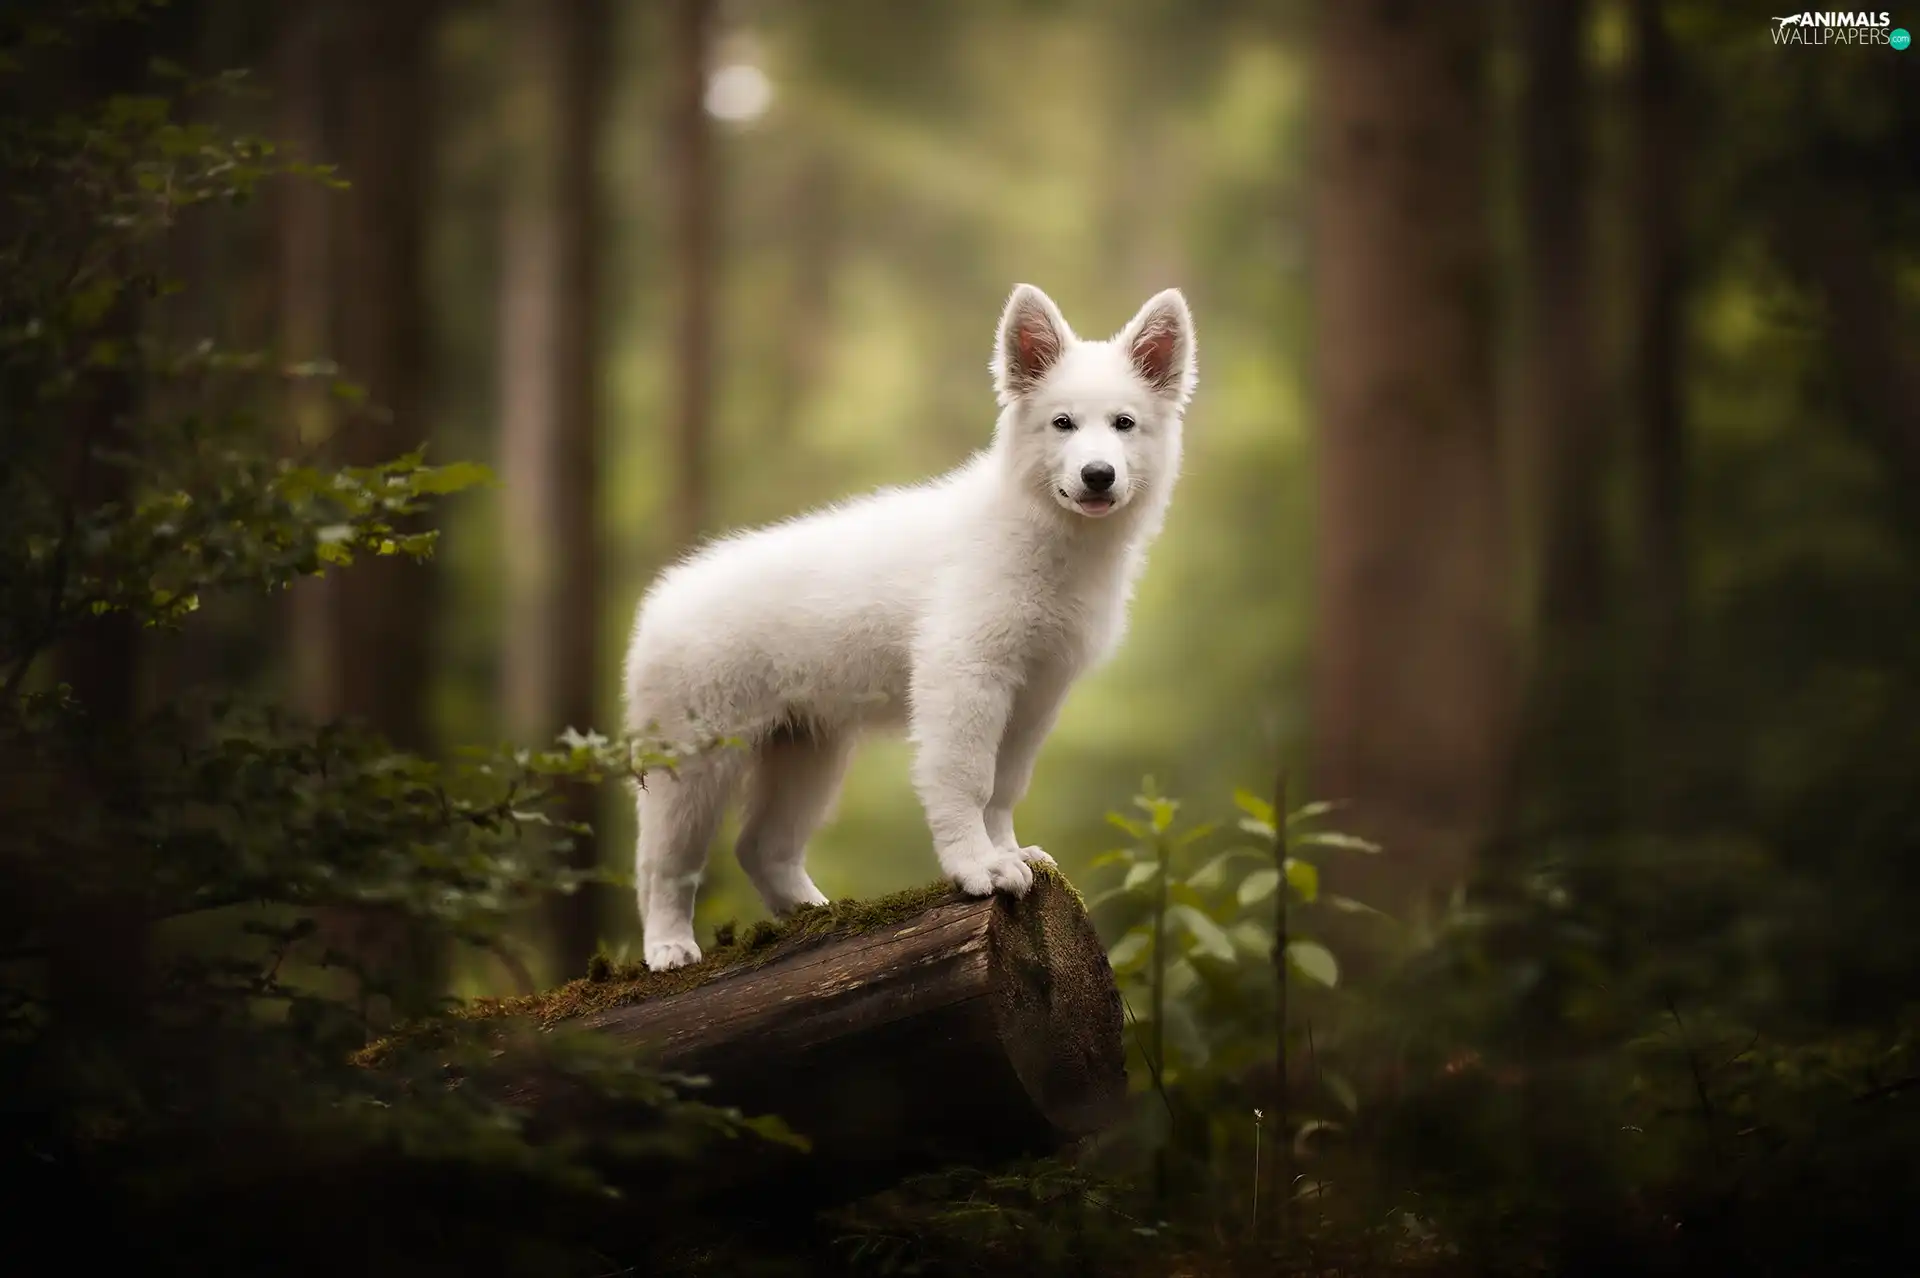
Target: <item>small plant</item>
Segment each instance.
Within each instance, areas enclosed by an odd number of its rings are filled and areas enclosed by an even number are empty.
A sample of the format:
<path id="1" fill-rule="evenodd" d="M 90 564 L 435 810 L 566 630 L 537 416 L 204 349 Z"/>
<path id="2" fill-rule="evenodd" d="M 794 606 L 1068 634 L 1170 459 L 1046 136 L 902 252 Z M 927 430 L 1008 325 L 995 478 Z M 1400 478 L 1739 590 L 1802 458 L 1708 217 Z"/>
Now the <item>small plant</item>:
<path id="1" fill-rule="evenodd" d="M 1165 1102 L 1147 1111 L 1169 1122 L 1147 1138 L 1154 1151 L 1156 1190 L 1164 1198 L 1174 1123 L 1183 1104 L 1205 1122 L 1206 1096 L 1277 1066 L 1282 1090 L 1261 1136 L 1281 1143 L 1283 1156 L 1269 1177 L 1279 1187 L 1290 1183 L 1290 1119 L 1283 1078 L 1289 986 L 1298 979 L 1326 989 L 1338 985 L 1341 970 L 1332 950 L 1294 925 L 1290 913 L 1295 906 L 1373 912 L 1360 902 L 1321 892 L 1319 868 L 1305 854 L 1308 849 L 1378 853 L 1365 839 L 1321 828 L 1333 804 L 1309 803 L 1277 819 L 1280 805 L 1243 790 L 1235 792 L 1239 831 L 1255 840 L 1212 851 L 1205 845 L 1220 829 L 1218 822 L 1179 827 L 1180 802 L 1163 795 L 1147 777 L 1130 813 L 1109 813 L 1107 820 L 1135 841 L 1095 859 L 1093 867 L 1122 867 L 1121 881 L 1094 896 L 1089 905 L 1113 939 L 1109 952 L 1149 1081 Z M 1330 1076 L 1320 1080 L 1349 1113 L 1355 1106 L 1352 1086 Z M 1298 1128 L 1294 1137 L 1332 1129 L 1324 1119 Z M 1245 1134 L 1228 1138 L 1244 1147 Z"/>
<path id="2" fill-rule="evenodd" d="M 1147 1025 L 1150 1065 L 1170 1083 L 1180 1067 L 1203 1068 L 1216 1053 L 1186 996 L 1256 961 L 1263 967 L 1273 958 L 1277 938 L 1271 906 L 1284 880 L 1289 903 L 1327 906 L 1349 912 L 1371 912 L 1370 907 L 1347 898 L 1320 893 L 1318 866 L 1297 853 L 1310 848 L 1379 852 L 1377 846 L 1357 837 L 1312 827 L 1335 808 L 1327 802 L 1308 803 L 1288 815 L 1283 850 L 1273 804 L 1243 789 L 1235 792 L 1239 829 L 1260 841 L 1220 850 L 1189 869 L 1197 849 L 1220 829 L 1217 822 L 1176 830 L 1180 801 L 1160 795 L 1150 776 L 1133 802 L 1140 816 L 1109 812 L 1107 821 L 1137 841 L 1096 858 L 1092 867 L 1124 866 L 1122 881 L 1093 897 L 1089 907 L 1121 929 L 1108 954 L 1131 1009 Z M 1288 972 L 1329 988 L 1339 982 L 1339 966 L 1330 949 L 1312 938 L 1289 934 L 1283 946 Z M 1170 1035 L 1178 1060 L 1169 1060 L 1164 1049 Z"/>

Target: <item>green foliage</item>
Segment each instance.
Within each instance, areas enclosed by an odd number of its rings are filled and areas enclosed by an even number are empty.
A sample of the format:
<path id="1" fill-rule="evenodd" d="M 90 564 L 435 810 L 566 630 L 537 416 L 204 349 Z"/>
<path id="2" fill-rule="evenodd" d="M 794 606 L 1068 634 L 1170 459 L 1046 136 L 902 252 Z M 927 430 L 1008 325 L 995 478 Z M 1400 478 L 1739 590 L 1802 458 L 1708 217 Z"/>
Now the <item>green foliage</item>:
<path id="1" fill-rule="evenodd" d="M 1106 820 L 1138 842 L 1094 858 L 1093 868 L 1125 867 L 1120 882 L 1090 897 L 1089 907 L 1114 941 L 1108 952 L 1131 1012 L 1149 1035 L 1149 1059 L 1170 1085 L 1189 1069 L 1205 1069 L 1221 1056 L 1223 1068 L 1247 1068 L 1272 1042 L 1248 1033 L 1248 1018 L 1228 1011 L 1270 998 L 1280 889 L 1284 877 L 1288 904 L 1363 911 L 1360 903 L 1320 894 L 1318 866 L 1293 850 L 1314 847 L 1376 853 L 1380 849 L 1365 840 L 1314 827 L 1333 808 L 1327 803 L 1308 803 L 1288 814 L 1285 850 L 1278 847 L 1273 804 L 1242 789 L 1234 793 L 1241 831 L 1257 842 L 1231 846 L 1200 859 L 1202 846 L 1220 830 L 1215 822 L 1176 831 L 1179 801 L 1160 795 L 1149 777 L 1133 800 L 1138 816 L 1110 812 Z M 1290 974 L 1326 988 L 1339 984 L 1339 964 L 1325 944 L 1290 929 L 1285 953 Z"/>
<path id="2" fill-rule="evenodd" d="M 1148 1087 L 1127 1140 L 1137 1152 L 1154 1151 L 1160 1189 L 1219 1220 L 1223 1213 L 1245 1228 L 1252 1198 L 1248 1177 L 1262 1133 L 1257 1107 L 1270 1105 L 1275 1057 L 1284 1038 L 1290 1057 L 1311 1047 L 1310 1015 L 1326 1012 L 1341 983 L 1340 965 L 1315 926 L 1329 914 L 1368 908 L 1320 890 L 1320 869 L 1305 850 L 1378 853 L 1376 845 L 1325 828 L 1333 804 L 1305 803 L 1280 820 L 1272 803 L 1242 789 L 1233 795 L 1240 840 L 1218 848 L 1219 824 L 1179 827 L 1180 802 L 1160 794 L 1149 777 L 1134 801 L 1134 814 L 1110 813 L 1107 821 L 1137 841 L 1095 859 L 1094 866 L 1122 870 L 1118 883 L 1092 896 L 1089 907 L 1112 942 L 1109 952 L 1126 1004 L 1140 1066 L 1132 1073 Z M 1315 1059 L 1312 1077 L 1294 1085 L 1287 1114 L 1266 1114 L 1267 1136 L 1297 1144 L 1304 1159 L 1350 1122 L 1359 1104 L 1354 1084 Z M 1283 1036 L 1278 1017 L 1291 1004 Z"/>
<path id="3" fill-rule="evenodd" d="M 0 559 L 0 1169 L 36 1196 L 19 1202 L 23 1235 L 87 1201 L 132 1248 L 212 1270 L 323 1266 L 331 1238 L 294 1242 L 306 1220 L 357 1219 L 379 1209 L 388 1184 L 407 1183 L 422 1223 L 441 1213 L 514 1254 L 580 1258 L 593 1213 L 614 1194 L 607 1167 L 688 1156 L 714 1138 L 792 1139 L 781 1125 L 690 1100 L 700 1081 L 661 1074 L 591 1039 L 512 1017 L 451 1021 L 368 1062 L 360 1055 L 380 1020 L 434 1010 L 431 992 L 407 987 L 408 947 L 499 946 L 507 922 L 544 897 L 598 876 L 568 868 L 576 826 L 555 815 L 566 787 L 636 779 L 677 759 L 641 741 L 570 732 L 548 750 L 474 750 L 443 762 L 404 753 L 355 723 L 313 724 L 231 694 L 173 697 L 153 710 L 89 703 L 87 690 L 61 680 L 77 641 L 99 627 L 191 628 L 205 599 L 267 594 L 372 556 L 427 557 L 435 539 L 415 521 L 434 499 L 486 481 L 477 465 L 426 466 L 420 451 L 376 465 L 345 467 L 276 455 L 273 423 L 253 411 L 293 378 L 327 378 L 344 406 L 379 412 L 326 365 L 291 368 L 203 341 L 172 348 L 155 336 L 149 309 L 178 292 L 160 271 L 167 237 L 188 207 L 246 202 L 266 180 L 331 180 L 279 158 L 273 145 L 179 118 L 203 94 L 235 88 L 154 68 L 169 92 L 69 101 L 42 80 L 31 57 L 140 6 L 94 6 L 0 27 L 0 175 Z M 590 1137 L 534 1131 L 514 1089 L 533 1075 L 644 1117 Z M 433 1185 L 509 1188 L 527 1218 L 483 1223 L 458 1191 L 436 1200 Z M 383 1269 L 397 1257 L 378 1253 L 351 1263 Z M 249 1247 L 294 1254 L 268 1264 Z"/>

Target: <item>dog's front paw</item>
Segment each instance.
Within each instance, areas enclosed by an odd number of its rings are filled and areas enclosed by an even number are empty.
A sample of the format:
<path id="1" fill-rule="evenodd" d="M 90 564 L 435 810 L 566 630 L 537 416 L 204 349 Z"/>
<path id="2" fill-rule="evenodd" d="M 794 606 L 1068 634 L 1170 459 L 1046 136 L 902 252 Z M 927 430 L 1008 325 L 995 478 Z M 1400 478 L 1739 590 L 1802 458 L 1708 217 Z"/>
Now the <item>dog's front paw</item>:
<path id="1" fill-rule="evenodd" d="M 1018 854 L 1024 861 L 1033 866 L 1040 867 L 1057 867 L 1055 860 L 1038 845 L 1029 845 L 1019 849 Z"/>
<path id="2" fill-rule="evenodd" d="M 702 955 L 697 943 L 690 939 L 676 940 L 646 941 L 643 947 L 643 954 L 646 967 L 653 971 L 667 971 L 699 962 Z"/>
<path id="3" fill-rule="evenodd" d="M 770 911 L 778 916 L 784 917 L 802 909 L 828 905 L 830 900 L 815 886 L 809 882 L 802 887 L 768 902 Z"/>
<path id="4" fill-rule="evenodd" d="M 983 897 L 1002 890 L 1015 897 L 1024 897 L 1032 886 L 1033 871 L 1022 855 L 996 851 L 956 871 L 951 875 L 961 890 L 970 896 Z"/>

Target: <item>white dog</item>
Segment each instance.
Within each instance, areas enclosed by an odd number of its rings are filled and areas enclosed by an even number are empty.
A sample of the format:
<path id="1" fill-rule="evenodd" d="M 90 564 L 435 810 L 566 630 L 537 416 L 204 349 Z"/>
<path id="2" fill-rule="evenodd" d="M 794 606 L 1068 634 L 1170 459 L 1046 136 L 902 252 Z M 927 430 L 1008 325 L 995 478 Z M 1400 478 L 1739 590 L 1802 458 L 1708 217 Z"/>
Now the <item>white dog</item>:
<path id="1" fill-rule="evenodd" d="M 831 809 L 857 736 L 865 729 L 906 727 L 917 752 L 913 774 L 942 870 L 969 894 L 1026 893 L 1045 852 L 1017 842 L 1011 817 L 1072 681 L 1118 644 L 1134 582 L 1161 524 L 1181 463 L 1183 414 L 1196 382 L 1195 337 L 1187 304 L 1177 289 L 1156 294 L 1111 341 L 1078 340 L 1044 292 L 1026 284 L 1014 288 L 1000 322 L 991 366 L 1000 410 L 991 446 L 951 473 L 709 544 L 664 573 L 641 603 L 626 662 L 627 727 L 675 741 L 675 731 L 697 728 L 745 742 L 686 759 L 672 775 L 651 774 L 638 792 L 637 880 L 647 966 L 659 971 L 699 960 L 692 915 L 708 847 L 737 781 L 750 772 L 748 807 L 736 855 L 768 907 L 776 913 L 826 901 L 804 869 L 805 843 Z"/>

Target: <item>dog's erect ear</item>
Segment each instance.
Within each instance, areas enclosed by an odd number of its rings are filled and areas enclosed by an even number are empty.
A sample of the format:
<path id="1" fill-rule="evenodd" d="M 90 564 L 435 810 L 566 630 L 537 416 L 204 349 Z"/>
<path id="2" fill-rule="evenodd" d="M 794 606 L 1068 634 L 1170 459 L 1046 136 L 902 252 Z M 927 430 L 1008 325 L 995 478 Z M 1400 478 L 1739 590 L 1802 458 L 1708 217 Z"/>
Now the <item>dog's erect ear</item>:
<path id="1" fill-rule="evenodd" d="M 1196 379 L 1196 346 L 1191 315 L 1181 291 L 1169 288 L 1150 298 L 1114 340 L 1126 351 L 1135 370 L 1152 390 L 1182 407 L 1191 396 Z"/>
<path id="2" fill-rule="evenodd" d="M 1057 307 L 1045 293 L 1030 284 L 1019 284 L 1013 290 L 1000 321 L 991 366 L 997 398 L 1006 406 L 1033 390 L 1075 338 Z"/>

